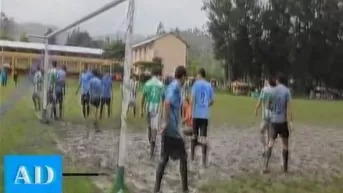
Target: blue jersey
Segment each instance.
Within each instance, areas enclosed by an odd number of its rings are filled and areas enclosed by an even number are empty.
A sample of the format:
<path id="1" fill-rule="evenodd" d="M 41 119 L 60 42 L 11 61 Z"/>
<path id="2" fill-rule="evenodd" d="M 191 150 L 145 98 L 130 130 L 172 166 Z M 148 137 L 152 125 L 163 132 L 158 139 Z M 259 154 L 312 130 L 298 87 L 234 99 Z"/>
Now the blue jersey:
<path id="1" fill-rule="evenodd" d="M 209 110 L 210 104 L 214 97 L 214 92 L 211 85 L 208 81 L 204 80 L 198 80 L 193 84 L 191 93 L 192 97 L 193 105 L 192 114 L 193 118 L 209 119 Z"/>
<path id="2" fill-rule="evenodd" d="M 97 77 L 93 77 L 89 82 L 89 91 L 90 99 L 97 99 L 101 97 L 102 89 L 102 85 L 101 80 Z"/>
<path id="3" fill-rule="evenodd" d="M 167 123 L 165 135 L 170 137 L 179 138 L 181 137 L 179 130 L 180 119 L 181 101 L 181 87 L 180 83 L 176 80 L 173 80 L 168 86 L 166 90 L 165 99 L 170 104 L 169 113 L 169 122 Z"/>
<path id="4" fill-rule="evenodd" d="M 111 76 L 104 76 L 102 79 L 102 97 L 107 98 L 111 98 L 112 94 L 112 80 Z"/>
<path id="5" fill-rule="evenodd" d="M 81 75 L 80 79 L 81 87 L 81 94 L 85 94 L 89 92 L 89 82 L 92 77 L 91 73 L 89 72 L 83 72 Z"/>
<path id="6" fill-rule="evenodd" d="M 271 118 L 271 122 L 274 123 L 283 123 L 287 121 L 287 104 L 291 99 L 291 94 L 289 89 L 285 86 L 281 84 L 278 85 L 270 90 L 271 97 L 270 98 Z"/>
<path id="7" fill-rule="evenodd" d="M 65 88 L 65 84 L 66 72 L 64 70 L 60 69 L 58 70 L 57 71 L 57 79 L 56 86 L 55 88 L 56 92 L 63 92 L 64 86 Z"/>

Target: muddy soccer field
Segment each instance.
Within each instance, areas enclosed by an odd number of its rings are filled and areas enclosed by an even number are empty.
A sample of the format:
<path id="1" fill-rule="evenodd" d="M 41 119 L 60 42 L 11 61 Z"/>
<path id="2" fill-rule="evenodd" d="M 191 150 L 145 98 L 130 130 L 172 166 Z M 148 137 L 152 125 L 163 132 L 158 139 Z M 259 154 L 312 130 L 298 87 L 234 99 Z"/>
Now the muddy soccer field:
<path id="1" fill-rule="evenodd" d="M 248 193 L 284 193 L 288 192 L 309 193 L 341 193 L 343 188 L 343 102 L 335 101 L 321 101 L 293 100 L 294 120 L 290 146 L 290 174 L 284 175 L 281 171 L 281 145 L 279 140 L 274 148 L 270 166 L 272 173 L 261 175 L 261 157 L 262 149 L 259 141 L 258 128 L 260 117 L 254 117 L 254 109 L 256 100 L 246 97 L 235 97 L 224 94 L 217 94 L 215 103 L 212 110 L 209 134 L 210 138 L 209 165 L 208 169 L 202 169 L 200 162 L 189 162 L 189 182 L 192 192 L 211 193 L 243 192 Z M 79 102 L 72 92 L 66 99 L 66 109 L 64 121 L 56 122 L 49 126 L 38 123 L 32 111 L 31 97 L 26 97 L 1 121 L 1 155 L 10 154 L 63 154 L 65 159 L 64 164 L 64 170 L 70 172 L 105 172 L 111 174 L 115 174 L 118 155 L 119 129 L 118 118 L 119 102 L 113 104 L 113 116 L 102 121 L 101 126 L 103 132 L 95 134 L 91 128 L 91 123 L 85 122 L 81 119 Z M 129 128 L 127 135 L 127 150 L 125 178 L 130 193 L 150 193 L 154 184 L 156 165 L 158 161 L 158 152 L 155 159 L 150 161 L 145 119 L 138 117 L 134 119 L 130 113 L 128 118 Z M 65 178 L 63 185 L 65 193 L 98 193 L 109 189 L 113 181 L 112 177 L 82 177 L 78 178 Z M 180 192 L 180 180 L 177 161 L 170 161 L 167 167 L 162 187 L 164 193 Z M 201 159 L 201 148 L 197 152 L 197 159 Z M 0 184 L 0 191 L 4 186 Z"/>
<path id="2" fill-rule="evenodd" d="M 189 161 L 189 182 L 192 192 L 224 192 L 228 191 L 245 192 L 256 192 L 256 188 L 263 192 L 269 191 L 273 192 L 273 185 L 268 191 L 263 187 L 256 186 L 253 181 L 257 179 L 264 183 L 275 183 L 277 189 L 295 181 L 307 180 L 320 183 L 329 183 L 334 179 L 341 178 L 343 174 L 342 164 L 343 136 L 343 129 L 339 126 L 343 119 L 343 115 L 332 104 L 318 101 L 295 101 L 294 119 L 298 120 L 293 129 L 290 144 L 290 173 L 286 176 L 281 171 L 281 142 L 278 141 L 273 151 L 270 167 L 272 172 L 264 176 L 260 174 L 262 162 L 262 149 L 259 139 L 258 131 L 259 117 L 252 116 L 255 103 L 253 99 L 243 97 L 234 97 L 226 95 L 219 95 L 215 105 L 212 110 L 212 116 L 210 132 L 209 168 L 203 169 L 200 163 L 202 149 L 198 148 L 197 155 L 198 161 L 193 162 Z M 61 124 L 58 130 L 59 147 L 64 153 L 73 158 L 75 164 L 81 164 L 89 171 L 98 171 L 110 173 L 115 173 L 118 153 L 119 131 L 113 128 L 118 123 L 113 123 L 109 120 L 104 121 L 102 133 L 95 134 L 91 127 L 69 120 Z M 158 151 L 155 160 L 149 160 L 149 149 L 144 119 L 129 116 L 129 130 L 127 137 L 126 180 L 131 192 L 137 192 L 148 193 L 152 191 L 155 179 L 155 172 L 158 161 Z M 163 192 L 180 192 L 180 183 L 178 161 L 170 161 L 163 182 Z M 96 178 L 96 183 L 104 189 L 109 189 L 112 179 Z M 240 187 L 230 187 L 229 182 L 238 180 L 249 181 L 253 184 Z M 218 190 L 214 191 L 209 189 L 216 184 Z M 316 120 L 315 117 L 321 117 L 321 120 Z M 185 145 L 189 146 L 189 139 Z"/>

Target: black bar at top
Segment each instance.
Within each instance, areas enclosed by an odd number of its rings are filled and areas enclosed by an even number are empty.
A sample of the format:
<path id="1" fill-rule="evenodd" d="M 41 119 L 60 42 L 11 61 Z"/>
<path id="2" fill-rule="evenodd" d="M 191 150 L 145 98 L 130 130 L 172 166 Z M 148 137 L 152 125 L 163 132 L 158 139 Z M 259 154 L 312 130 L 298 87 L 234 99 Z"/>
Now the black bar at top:
<path id="1" fill-rule="evenodd" d="M 75 177 L 90 176 L 109 176 L 109 174 L 103 173 L 63 173 L 62 175 L 66 177 Z"/>

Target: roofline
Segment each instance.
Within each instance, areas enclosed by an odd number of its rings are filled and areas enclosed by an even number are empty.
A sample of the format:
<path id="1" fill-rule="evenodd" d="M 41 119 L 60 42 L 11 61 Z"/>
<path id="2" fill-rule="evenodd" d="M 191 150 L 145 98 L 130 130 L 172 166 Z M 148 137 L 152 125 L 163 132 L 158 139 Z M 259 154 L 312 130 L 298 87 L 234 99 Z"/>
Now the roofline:
<path id="1" fill-rule="evenodd" d="M 49 47 L 49 51 L 55 51 L 69 53 L 83 54 L 102 55 L 103 51 L 103 49 L 99 49 L 86 47 L 68 46 L 62 45 L 54 45 L 50 44 Z M 0 40 L 0 46 L 5 47 L 9 47 L 25 49 L 39 50 L 42 51 L 44 50 L 44 45 L 43 43 L 29 42 L 11 41 L 5 40 Z M 12 44 L 20 44 L 23 46 L 17 46 Z"/>
<path id="2" fill-rule="evenodd" d="M 172 32 L 170 32 L 159 36 L 150 38 L 151 39 L 144 40 L 140 42 L 133 45 L 132 47 L 133 49 L 135 48 L 144 46 L 154 42 L 164 37 L 169 35 L 173 35 L 174 36 L 185 44 L 187 48 L 189 48 L 189 44 L 182 38 L 178 35 Z"/>

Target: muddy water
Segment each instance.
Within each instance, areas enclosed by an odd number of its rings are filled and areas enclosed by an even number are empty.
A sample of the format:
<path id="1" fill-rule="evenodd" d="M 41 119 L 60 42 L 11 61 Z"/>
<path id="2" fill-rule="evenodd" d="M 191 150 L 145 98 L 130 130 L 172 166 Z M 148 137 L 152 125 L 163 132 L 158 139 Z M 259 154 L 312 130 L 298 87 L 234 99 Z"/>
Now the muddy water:
<path id="1" fill-rule="evenodd" d="M 223 128 L 210 131 L 209 167 L 203 170 L 200 163 L 201 153 L 200 147 L 197 152 L 197 157 L 199 161 L 189 162 L 189 181 L 192 192 L 196 192 L 196 188 L 202 182 L 211 179 L 221 178 L 228 179 L 243 175 L 255 174 L 261 169 L 261 157 L 262 151 L 257 130 L 252 128 L 250 129 L 243 129 Z M 291 177 L 294 179 L 304 177 L 308 178 L 316 175 L 316 179 L 325 180 L 333 176 L 342 175 L 343 171 L 341 167 L 343 150 L 343 130 L 327 128 L 312 128 L 305 126 L 301 126 L 292 133 L 290 148 L 291 153 L 290 163 Z M 83 125 L 73 125 L 69 123 L 64 123 L 62 128 L 58 131 L 61 145 L 67 153 L 75 158 L 75 164 L 81 164 L 90 170 L 103 171 L 113 173 L 116 167 L 118 151 L 118 132 L 107 130 L 97 134 Z M 149 149 L 147 141 L 147 134 L 143 133 L 128 133 L 127 141 L 126 178 L 135 193 L 151 193 L 153 189 L 156 165 L 158 161 L 158 152 L 155 160 L 149 160 Z M 163 193 L 181 192 L 180 185 L 178 165 L 178 161 L 170 161 L 163 182 Z M 274 149 L 270 165 L 271 169 L 271 173 L 268 177 L 284 179 L 285 175 L 280 175 L 281 171 L 281 146 L 278 142 Z M 101 185 L 106 189 L 110 183 L 102 181 Z"/>

